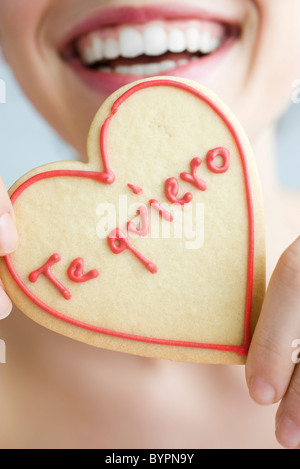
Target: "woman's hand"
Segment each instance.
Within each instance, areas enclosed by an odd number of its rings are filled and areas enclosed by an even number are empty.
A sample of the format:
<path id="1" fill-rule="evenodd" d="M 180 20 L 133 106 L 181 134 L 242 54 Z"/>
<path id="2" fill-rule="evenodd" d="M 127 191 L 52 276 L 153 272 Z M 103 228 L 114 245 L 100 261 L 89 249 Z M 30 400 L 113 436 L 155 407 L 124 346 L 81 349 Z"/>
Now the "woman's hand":
<path id="1" fill-rule="evenodd" d="M 300 344 L 300 236 L 281 257 L 272 277 L 267 293 L 258 325 L 254 335 L 246 367 L 246 376 L 251 396 L 256 402 L 262 405 L 268 405 L 281 401 L 276 420 L 276 433 L 278 441 L 284 446 L 290 448 L 300 448 L 300 365 L 295 365 L 292 359 L 293 352 L 295 353 L 295 348 L 292 348 L 292 343 L 298 339 Z"/>
<path id="2" fill-rule="evenodd" d="M 0 256 L 4 256 L 13 252 L 17 248 L 18 242 L 18 237 L 14 219 L 13 208 L 11 202 L 4 184 L 0 177 Z M 3 289 L 3 285 L 0 278 L 0 320 L 6 318 L 10 313 L 12 309 L 12 304 L 9 298 Z"/>

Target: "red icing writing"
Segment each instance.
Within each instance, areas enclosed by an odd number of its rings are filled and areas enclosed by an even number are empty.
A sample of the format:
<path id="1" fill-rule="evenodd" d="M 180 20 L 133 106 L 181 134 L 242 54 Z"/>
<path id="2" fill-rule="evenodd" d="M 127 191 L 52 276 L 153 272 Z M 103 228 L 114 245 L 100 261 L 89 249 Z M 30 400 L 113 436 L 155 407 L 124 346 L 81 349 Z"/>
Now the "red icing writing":
<path id="1" fill-rule="evenodd" d="M 33 272 L 29 275 L 29 278 L 30 282 L 35 283 L 42 274 L 55 286 L 66 300 L 70 300 L 72 296 L 70 292 L 56 279 L 51 270 L 54 264 L 58 263 L 61 259 L 61 258 L 59 254 L 55 254 L 50 257 L 50 258 L 41 268 Z"/>
<path id="2" fill-rule="evenodd" d="M 155 80 L 151 80 L 135 85 L 118 98 L 112 107 L 111 114 L 107 119 L 101 130 L 100 138 L 101 152 L 104 168 L 104 172 L 102 173 L 85 170 L 81 171 L 75 171 L 71 169 L 55 170 L 40 173 L 28 179 L 17 188 L 11 197 L 12 205 L 31 186 L 37 182 L 51 178 L 62 177 L 87 178 L 111 185 L 115 181 L 115 176 L 110 168 L 107 147 L 107 135 L 110 123 L 113 117 L 127 100 L 136 93 L 147 88 L 163 86 L 177 88 L 192 95 L 210 107 L 222 121 L 232 136 L 237 147 L 239 157 L 243 170 L 245 189 L 247 200 L 249 227 L 247 292 L 246 296 L 244 317 L 245 321 L 244 340 L 242 345 L 231 345 L 211 343 L 191 342 L 184 340 L 172 340 L 168 338 L 162 338 L 142 336 L 109 329 L 80 321 L 60 312 L 56 309 L 45 303 L 34 294 L 28 287 L 17 272 L 13 262 L 13 257 L 8 254 L 5 258 L 7 267 L 16 284 L 31 301 L 44 311 L 56 318 L 83 329 L 114 337 L 147 343 L 178 347 L 219 350 L 236 353 L 242 355 L 247 355 L 249 349 L 251 336 L 251 323 L 253 288 L 254 251 L 255 239 L 255 225 L 253 201 L 248 165 L 242 142 L 234 125 L 223 110 L 210 98 L 200 91 L 185 83 L 175 81 L 171 79 L 162 78 Z M 211 153 L 208 165 L 209 169 L 217 173 L 226 172 L 226 154 L 224 164 L 222 168 L 217 167 L 213 162 L 216 156 L 222 156 L 219 151 L 215 156 Z M 129 249 L 129 245 L 123 245 L 123 250 Z M 113 249 L 118 247 L 114 245 L 112 237 L 111 244 Z"/>
<path id="3" fill-rule="evenodd" d="M 147 269 L 153 274 L 157 274 L 157 269 L 156 265 L 151 262 L 147 259 L 141 254 L 132 246 L 130 244 L 125 234 L 117 227 L 108 237 L 108 241 L 110 248 L 114 254 L 120 254 L 126 250 L 128 250 L 132 252 L 140 262 L 144 264 Z"/>
<path id="4" fill-rule="evenodd" d="M 107 135 L 109 126 L 113 115 L 106 119 L 106 120 L 101 129 L 100 136 L 100 147 L 104 168 L 104 172 L 99 174 L 99 179 L 102 183 L 109 184 L 113 184 L 115 181 L 115 176 L 111 169 L 109 164 L 109 160 L 107 152 Z"/>
<path id="5" fill-rule="evenodd" d="M 74 282 L 79 283 L 83 283 L 96 278 L 99 276 L 99 272 L 96 270 L 92 270 L 84 275 L 84 261 L 82 258 L 78 258 L 73 261 L 70 266 L 68 270 L 68 275 L 70 279 Z"/>
<path id="6" fill-rule="evenodd" d="M 128 186 L 136 196 L 137 195 L 143 194 L 143 189 L 137 186 L 130 184 L 128 184 Z"/>
<path id="7" fill-rule="evenodd" d="M 191 174 L 184 172 L 180 175 L 181 179 L 192 184 L 198 189 L 202 191 L 206 191 L 207 187 L 206 183 L 197 176 L 197 169 L 201 166 L 202 162 L 203 161 L 199 158 L 194 158 L 191 162 Z"/>
<path id="8" fill-rule="evenodd" d="M 206 160 L 208 168 L 213 172 L 218 174 L 225 173 L 227 172 L 230 166 L 230 154 L 228 150 L 224 148 L 220 147 L 219 147 L 208 152 Z M 223 160 L 223 165 L 221 166 L 216 166 L 214 162 L 214 161 L 216 157 L 221 157 Z"/>
<path id="9" fill-rule="evenodd" d="M 140 215 L 141 219 L 141 225 L 140 229 L 137 229 L 137 228 L 133 222 L 128 222 L 127 226 L 127 230 L 130 232 L 137 234 L 144 237 L 148 235 L 149 231 L 149 222 L 148 211 L 146 207 L 145 206 L 141 206 L 138 210 L 138 214 Z"/>
<path id="10" fill-rule="evenodd" d="M 159 212 L 163 219 L 167 221 L 172 222 L 174 219 L 173 215 L 161 206 L 157 200 L 153 199 L 151 201 L 150 199 L 150 204 L 153 209 Z"/>
<path id="11" fill-rule="evenodd" d="M 179 191 L 179 184 L 176 178 L 170 178 L 166 180 L 165 187 L 165 192 L 167 197 L 169 201 L 175 204 L 179 204 L 182 205 L 187 204 L 191 202 L 194 196 L 190 193 L 186 193 L 182 199 L 177 198 Z"/>

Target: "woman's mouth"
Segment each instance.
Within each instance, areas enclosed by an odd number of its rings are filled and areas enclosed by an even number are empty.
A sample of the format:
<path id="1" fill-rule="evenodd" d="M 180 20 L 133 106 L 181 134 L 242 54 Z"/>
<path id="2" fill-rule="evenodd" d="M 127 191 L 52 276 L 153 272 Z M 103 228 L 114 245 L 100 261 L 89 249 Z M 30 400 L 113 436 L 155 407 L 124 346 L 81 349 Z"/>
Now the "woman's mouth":
<path id="1" fill-rule="evenodd" d="M 142 78 L 163 75 L 176 76 L 201 80 L 201 76 L 209 71 L 235 41 L 239 36 L 240 30 L 238 26 L 218 19 L 211 19 L 208 14 L 176 8 L 170 9 L 148 7 L 144 8 L 117 9 L 104 12 L 97 17 L 90 18 L 75 28 L 73 34 L 61 49 L 62 57 L 85 82 L 92 88 L 105 94 L 110 94 L 121 86 Z"/>

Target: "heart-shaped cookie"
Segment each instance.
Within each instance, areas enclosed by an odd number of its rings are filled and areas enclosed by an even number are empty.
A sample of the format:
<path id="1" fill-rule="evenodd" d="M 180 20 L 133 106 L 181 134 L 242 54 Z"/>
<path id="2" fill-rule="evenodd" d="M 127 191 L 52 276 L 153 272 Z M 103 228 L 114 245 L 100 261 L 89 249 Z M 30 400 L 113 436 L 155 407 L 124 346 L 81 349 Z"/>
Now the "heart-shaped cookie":
<path id="1" fill-rule="evenodd" d="M 187 361 L 218 363 L 243 363 L 249 348 L 252 330 L 256 323 L 265 291 L 265 263 L 263 217 L 260 187 L 249 142 L 236 119 L 217 97 L 197 84 L 186 80 L 160 77 L 135 83 L 116 92 L 102 105 L 91 127 L 88 142 L 89 163 L 61 162 L 36 169 L 19 180 L 10 191 L 21 241 L 17 251 L 1 262 L 1 277 L 9 294 L 18 307 L 39 324 L 65 335 L 99 347 L 145 356 Z"/>

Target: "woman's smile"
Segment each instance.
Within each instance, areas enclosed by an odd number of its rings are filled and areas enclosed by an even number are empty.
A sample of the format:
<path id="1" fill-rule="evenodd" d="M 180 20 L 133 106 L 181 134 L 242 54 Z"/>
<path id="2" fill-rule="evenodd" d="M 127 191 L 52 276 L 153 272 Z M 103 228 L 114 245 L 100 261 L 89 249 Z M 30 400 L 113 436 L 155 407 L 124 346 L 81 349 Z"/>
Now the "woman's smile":
<path id="1" fill-rule="evenodd" d="M 183 76 L 188 78 L 211 73 L 218 61 L 222 60 L 223 56 L 239 37 L 240 33 L 240 25 L 200 9 L 178 6 L 126 7 L 104 10 L 95 13 L 75 25 L 62 41 L 59 48 L 62 57 L 89 86 L 103 92 L 104 88 L 110 92 L 136 79 L 157 75 Z"/>
<path id="2" fill-rule="evenodd" d="M 279 191 L 275 181 L 274 154 L 274 124 L 292 98 L 293 84 L 300 76 L 300 0 L 5 0 L 0 0 L 0 35 L 1 51 L 26 96 L 45 119 L 83 158 L 86 153 L 86 140 L 92 119 L 104 100 L 119 87 L 141 78 L 162 75 L 191 79 L 214 91 L 240 120 L 253 145 L 266 196 L 267 247 L 270 273 L 280 255 L 299 233 L 299 197 Z M 49 332 L 16 312 L 1 324 L 1 336 L 9 346 L 8 366 L 1 367 L 0 432 L 1 447 L 10 448 L 218 448 L 277 448 L 274 435 L 275 409 L 264 410 L 250 401 L 244 378 L 244 370 L 225 367 L 209 367 L 150 360 L 95 349 Z M 283 445 L 298 447 L 300 440 L 299 368 L 293 368 L 291 343 L 299 333 L 299 240 L 285 254 L 271 284 L 247 366 L 247 378 L 252 398 L 263 405 L 283 397 L 277 421 L 277 437 Z M 1 153 L 2 172 L 6 170 L 14 149 L 11 135 L 22 142 L 22 150 L 15 155 L 16 162 L 27 158 L 29 166 L 36 151 L 37 132 L 31 120 L 23 127 L 24 116 L 18 97 L 14 103 L 9 89 L 5 114 L 11 121 L 12 134 L 8 133 L 8 144 Z M 6 254 L 17 240 L 9 197 L 0 176 L 0 252 Z M 0 319 L 6 315 L 11 305 L 0 278 Z M 25 149 L 20 126 L 32 136 L 32 145 Z M 179 122 L 189 126 L 190 116 L 183 117 L 182 106 Z M 41 137 L 41 150 L 49 143 Z M 131 153 L 126 161 L 136 162 Z"/>

